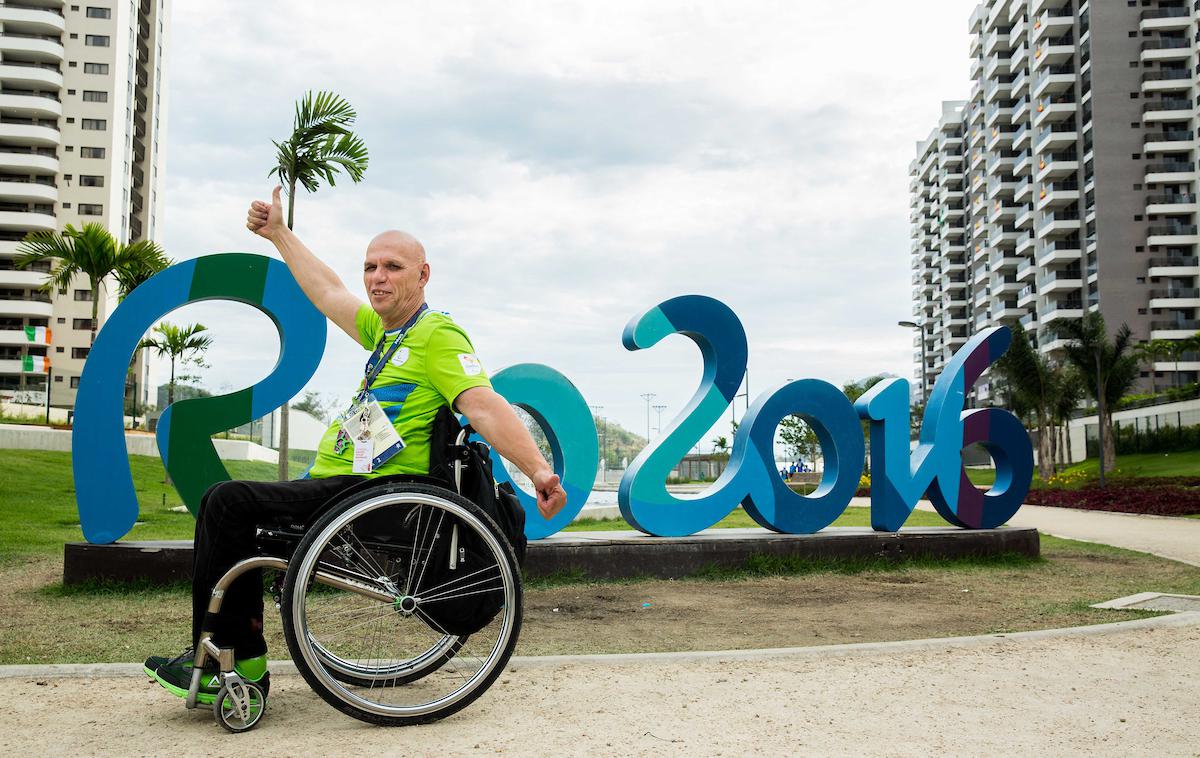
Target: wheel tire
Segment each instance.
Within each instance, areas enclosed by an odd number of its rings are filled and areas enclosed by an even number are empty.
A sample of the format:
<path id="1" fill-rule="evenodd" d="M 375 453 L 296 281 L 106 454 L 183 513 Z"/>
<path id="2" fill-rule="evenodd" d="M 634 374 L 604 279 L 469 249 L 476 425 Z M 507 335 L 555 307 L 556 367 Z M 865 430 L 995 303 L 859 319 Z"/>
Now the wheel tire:
<path id="1" fill-rule="evenodd" d="M 333 506 L 311 527 L 298 544 L 285 574 L 282 596 L 283 629 L 291 656 L 302 676 L 322 699 L 345 714 L 369 723 L 391 726 L 419 724 L 439 720 L 468 706 L 491 686 L 510 658 L 519 636 L 523 603 L 521 577 L 515 554 L 493 521 L 478 506 L 448 490 L 416 483 L 391 483 L 354 492 Z M 442 634 L 442 640 L 454 640 L 440 653 L 433 646 L 413 659 L 420 664 L 393 676 L 405 664 L 367 665 L 354 661 L 346 667 L 336 665 L 340 655 L 329 651 L 311 632 L 309 597 L 320 601 L 320 594 L 312 592 L 313 579 L 325 551 L 344 550 L 333 541 L 340 537 L 348 548 L 356 519 L 388 507 L 429 509 L 431 524 L 434 512 L 455 518 L 485 544 L 494 567 L 506 599 L 499 616 L 492 623 L 496 628 L 494 643 L 489 635 L 476 634 L 460 638 L 436 632 L 416 614 L 406 621 L 396 620 L 403 615 L 377 600 L 369 610 L 380 623 L 417 624 L 426 634 Z M 380 701 L 383 694 L 408 692 L 400 687 L 429 676 L 457 658 L 466 645 L 468 660 L 481 662 L 480 669 L 468 677 L 453 671 L 464 684 L 449 676 L 443 677 L 457 688 L 428 702 L 396 705 Z M 413 556 L 429 549 L 414 538 L 410 552 Z M 362 577 L 376 566 L 372 558 L 363 558 Z M 365 697 L 345 686 L 370 688 Z M 390 564 L 381 572 L 386 578 L 396 564 Z M 347 591 L 345 596 L 365 600 Z M 371 555 L 362 541 L 357 544 Z"/>
<path id="2" fill-rule="evenodd" d="M 238 713 L 229 686 L 221 686 L 213 702 L 214 716 L 220 725 L 230 732 L 239 733 L 247 731 L 255 727 L 261 719 L 265 711 L 266 703 L 266 695 L 258 685 L 250 682 L 244 682 L 241 686 L 245 688 L 248 701 L 248 714 Z"/>

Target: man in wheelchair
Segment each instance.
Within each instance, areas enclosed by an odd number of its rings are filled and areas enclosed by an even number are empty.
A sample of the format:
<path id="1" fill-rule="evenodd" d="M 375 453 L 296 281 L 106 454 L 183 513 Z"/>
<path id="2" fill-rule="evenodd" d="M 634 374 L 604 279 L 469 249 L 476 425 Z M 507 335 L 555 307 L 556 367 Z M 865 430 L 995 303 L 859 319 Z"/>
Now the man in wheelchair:
<path id="1" fill-rule="evenodd" d="M 254 201 L 248 210 L 247 229 L 273 243 L 313 305 L 371 354 L 352 403 L 324 433 L 313 465 L 303 479 L 285 482 L 226 481 L 213 486 L 203 498 L 197 520 L 194 545 L 192 646 L 198 643 L 215 583 L 235 564 L 258 554 L 257 529 L 267 523 L 309 524 L 323 506 L 367 479 L 395 475 L 428 476 L 434 420 L 446 406 L 463 414 L 492 447 L 529 477 L 536 489 L 538 510 L 548 519 L 563 508 L 566 497 L 559 480 L 508 403 L 494 391 L 466 333 L 446 314 L 428 309 L 423 292 L 431 274 L 421 243 L 403 231 L 385 231 L 370 241 L 365 254 L 363 280 L 368 302 L 361 302 L 325 263 L 315 256 L 283 222 L 279 187 L 275 187 L 270 202 Z M 263 596 L 261 570 L 252 570 L 240 576 L 225 590 L 219 616 L 208 619 L 216 647 L 234 650 L 234 669 L 242 681 L 257 683 L 264 697 L 269 685 L 263 629 Z M 174 658 L 152 656 L 145 661 L 145 672 L 174 694 L 185 696 L 192 681 L 194 653 L 191 649 Z M 201 676 L 197 701 L 212 704 L 222 682 L 215 672 Z"/>

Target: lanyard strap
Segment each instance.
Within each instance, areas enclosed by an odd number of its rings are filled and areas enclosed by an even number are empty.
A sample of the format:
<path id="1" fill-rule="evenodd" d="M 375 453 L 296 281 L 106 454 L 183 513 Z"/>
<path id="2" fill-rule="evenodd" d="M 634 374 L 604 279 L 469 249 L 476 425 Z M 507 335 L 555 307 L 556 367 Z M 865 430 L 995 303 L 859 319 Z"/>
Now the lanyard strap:
<path id="1" fill-rule="evenodd" d="M 387 334 L 385 333 L 366 364 L 365 373 L 361 393 L 367 393 L 385 365 L 391 358 L 408 332 L 428 309 L 427 303 L 422 303 L 415 314 L 402 326 L 388 348 L 384 351 L 384 346 L 387 340 Z"/>

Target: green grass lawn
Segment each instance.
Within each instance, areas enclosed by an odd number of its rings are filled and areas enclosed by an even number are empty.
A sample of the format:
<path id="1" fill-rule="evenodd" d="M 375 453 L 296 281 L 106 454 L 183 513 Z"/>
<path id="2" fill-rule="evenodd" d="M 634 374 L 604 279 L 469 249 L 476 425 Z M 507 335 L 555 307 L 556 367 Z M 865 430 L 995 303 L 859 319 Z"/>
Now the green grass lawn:
<path id="1" fill-rule="evenodd" d="M 565 527 L 563 531 L 600 531 L 633 529 L 622 519 L 581 519 Z M 870 508 L 850 507 L 830 526 L 839 527 L 870 527 Z M 905 527 L 950 526 L 947 522 L 935 513 L 916 509 L 905 523 Z M 716 524 L 714 528 L 739 528 L 760 526 L 739 506 L 730 514 Z"/>
<path id="2" fill-rule="evenodd" d="M 1153 477 L 1176 477 L 1200 475 L 1200 450 L 1164 453 L 1131 454 L 1118 456 L 1116 471 L 1105 473 L 1110 476 L 1138 478 Z M 1090 459 L 1067 468 L 1064 472 L 1083 472 L 1089 480 L 1098 479 L 1098 460 Z"/>
<path id="3" fill-rule="evenodd" d="M 60 553 L 65 542 L 83 540 L 75 500 L 70 454 L 66 452 L 29 450 L 2 450 L 0 459 L 5 471 L 5 483 L 0 492 L 0 560 L 18 560 L 24 555 Z M 194 521 L 189 513 L 173 513 L 170 509 L 182 503 L 173 487 L 164 484 L 164 470 L 158 457 L 130 455 L 129 459 L 135 489 L 140 507 L 139 521 L 130 532 L 128 539 L 188 539 L 192 537 Z M 276 465 L 258 462 L 232 461 L 225 463 L 231 476 L 242 479 L 273 480 L 277 474 Z M 293 475 L 299 475 L 305 469 L 293 468 Z"/>

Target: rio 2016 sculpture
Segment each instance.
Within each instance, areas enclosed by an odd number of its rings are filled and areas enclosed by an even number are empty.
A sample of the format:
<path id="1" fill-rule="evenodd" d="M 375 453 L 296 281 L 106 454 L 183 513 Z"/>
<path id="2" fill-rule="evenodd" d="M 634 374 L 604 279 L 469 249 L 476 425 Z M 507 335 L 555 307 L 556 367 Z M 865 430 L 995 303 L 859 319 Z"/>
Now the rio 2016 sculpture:
<path id="1" fill-rule="evenodd" d="M 980 331 L 952 358 L 929 396 L 916 449 L 909 450 L 909 384 L 903 378 L 883 381 L 853 404 L 834 385 L 813 378 L 787 382 L 756 398 L 736 432 L 728 465 L 718 480 L 697 498 L 679 499 L 668 493 L 665 483 L 672 469 L 727 409 L 746 373 L 747 337 L 738 317 L 722 302 L 696 294 L 672 298 L 631 319 L 622 340 L 629 350 L 650 348 L 669 335 L 681 334 L 698 345 L 703 363 L 702 380 L 692 399 L 659 440 L 642 451 L 626 471 L 617 493 L 622 515 L 636 528 L 657 536 L 687 535 L 712 526 L 740 504 L 761 526 L 785 533 L 812 533 L 825 528 L 843 512 L 857 488 L 865 451 L 859 418 L 870 420 L 872 473 L 871 520 L 876 531 L 897 531 L 926 491 L 942 518 L 965 528 L 992 528 L 1004 523 L 1019 509 L 1032 479 L 1032 447 L 1023 427 L 1013 414 L 994 408 L 965 410 L 966 396 L 979 375 L 1006 350 L 1012 334 L 1004 327 Z M 254 305 L 271 317 L 280 333 L 281 353 L 273 372 L 259 384 L 228 395 L 178 401 L 163 412 L 157 435 L 163 463 L 193 514 L 206 487 L 229 477 L 211 445 L 211 435 L 269 413 L 297 392 L 314 373 L 324 349 L 325 323 L 281 262 L 257 255 L 227 253 L 176 264 L 135 289 L 104 326 L 86 363 L 77 398 L 73 446 L 76 489 L 82 529 L 89 542 L 113 542 L 129 532 L 139 513 L 122 436 L 121 403 L 126 366 L 140 337 L 155 321 L 181 305 L 207 299 L 229 299 Z M 529 494 L 516 489 L 527 510 L 526 534 L 531 540 L 552 535 L 572 520 L 589 497 L 598 467 L 597 431 L 586 400 L 566 377 L 548 366 L 520 363 L 492 376 L 496 391 L 531 414 L 547 434 L 555 468 L 568 495 L 568 506 L 550 521 L 539 515 Z M 775 471 L 773 445 L 778 423 L 789 414 L 803 418 L 817 434 L 826 465 L 815 492 L 802 496 L 790 490 Z M 997 469 L 995 485 L 985 494 L 969 483 L 962 466 L 960 449 L 978 442 L 991 454 Z M 511 480 L 498 458 L 493 469 L 500 482 Z"/>

